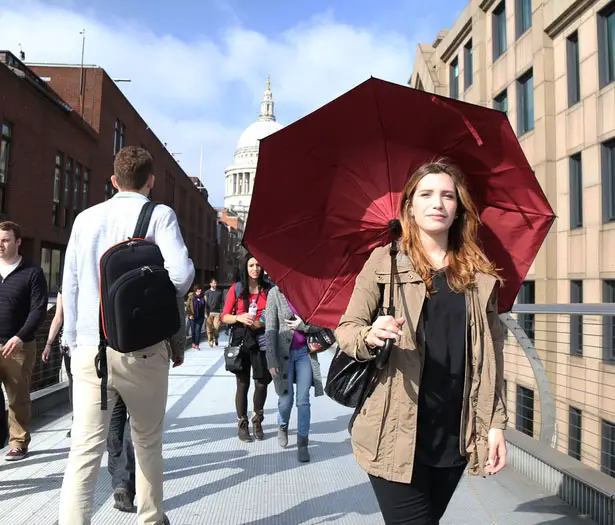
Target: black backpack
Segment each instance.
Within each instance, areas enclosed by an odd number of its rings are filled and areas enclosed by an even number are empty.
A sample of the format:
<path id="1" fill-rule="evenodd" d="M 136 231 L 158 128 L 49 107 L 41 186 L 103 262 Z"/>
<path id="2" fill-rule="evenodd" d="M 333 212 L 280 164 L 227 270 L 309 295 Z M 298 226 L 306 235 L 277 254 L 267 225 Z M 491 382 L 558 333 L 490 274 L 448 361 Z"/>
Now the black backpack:
<path id="1" fill-rule="evenodd" d="M 144 240 L 156 202 L 147 201 L 144 205 L 140 213 L 134 233 L 132 237 L 109 248 L 100 258 L 100 339 L 97 369 L 99 377 L 103 380 L 101 387 L 103 410 L 106 410 L 106 351 L 107 345 L 117 352 L 126 353 L 146 348 L 169 338 L 179 331 L 181 323 L 175 289 L 164 266 L 164 261 L 158 245 Z"/>

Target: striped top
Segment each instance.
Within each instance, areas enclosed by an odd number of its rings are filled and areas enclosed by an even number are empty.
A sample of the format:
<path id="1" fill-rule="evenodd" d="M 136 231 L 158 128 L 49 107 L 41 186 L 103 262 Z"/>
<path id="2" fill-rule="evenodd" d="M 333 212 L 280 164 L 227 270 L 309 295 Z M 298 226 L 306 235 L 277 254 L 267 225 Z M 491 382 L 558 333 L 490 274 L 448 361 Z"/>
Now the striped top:
<path id="1" fill-rule="evenodd" d="M 48 297 L 46 279 L 40 266 L 33 265 L 22 260 L 21 264 L 4 279 L 0 275 L 0 344 L 3 344 L 16 335 L 24 342 L 29 342 L 35 339 L 36 332 L 46 318 Z"/>

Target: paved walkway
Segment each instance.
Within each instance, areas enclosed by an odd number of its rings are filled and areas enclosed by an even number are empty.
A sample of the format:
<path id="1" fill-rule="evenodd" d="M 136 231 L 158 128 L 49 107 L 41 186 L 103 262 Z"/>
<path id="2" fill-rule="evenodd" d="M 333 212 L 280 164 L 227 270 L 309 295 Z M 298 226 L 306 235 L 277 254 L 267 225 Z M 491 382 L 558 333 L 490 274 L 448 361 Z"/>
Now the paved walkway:
<path id="1" fill-rule="evenodd" d="M 290 525 L 301 524 L 378 525 L 383 523 L 367 477 L 354 461 L 346 429 L 349 412 L 325 397 L 315 399 L 312 406 L 311 463 L 300 466 L 296 460 L 295 434 L 291 432 L 291 446 L 285 450 L 278 449 L 275 437 L 275 392 L 270 388 L 265 424 L 267 440 L 244 445 L 236 439 L 236 417 L 234 411 L 234 378 L 224 370 L 220 349 L 211 349 L 203 345 L 200 352 L 189 351 L 184 365 L 172 371 L 165 432 L 165 504 L 172 525 Z M 70 443 L 65 436 L 72 419 L 63 407 L 38 421 L 29 458 L 18 464 L 0 462 L 0 525 L 51 525 L 57 522 L 59 492 Z M 463 478 L 442 524 L 544 524 L 571 525 L 590 522 L 580 518 L 558 498 L 545 496 L 541 488 L 507 468 L 497 476 L 488 480 Z M 103 467 L 96 491 L 94 525 L 134 525 L 135 516 L 113 510 L 108 472 Z M 328 353 L 320 360 L 326 372 L 330 357 Z"/>

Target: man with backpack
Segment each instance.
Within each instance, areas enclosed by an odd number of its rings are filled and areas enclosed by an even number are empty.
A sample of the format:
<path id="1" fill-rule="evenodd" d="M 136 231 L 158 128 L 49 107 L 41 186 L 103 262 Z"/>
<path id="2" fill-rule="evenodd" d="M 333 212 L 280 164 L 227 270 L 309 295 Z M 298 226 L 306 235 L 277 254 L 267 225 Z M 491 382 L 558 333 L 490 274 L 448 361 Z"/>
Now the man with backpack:
<path id="1" fill-rule="evenodd" d="M 163 511 L 163 478 L 162 433 L 167 398 L 170 351 L 168 339 L 181 328 L 177 297 L 185 295 L 194 277 L 194 267 L 182 237 L 176 215 L 168 206 L 151 204 L 147 196 L 154 184 L 152 156 L 143 148 L 127 146 L 116 155 L 111 183 L 119 191 L 112 199 L 83 211 L 76 218 L 66 252 L 62 287 L 64 304 L 64 340 L 71 352 L 74 381 L 74 417 L 71 448 L 61 491 L 59 525 L 85 525 L 91 523 L 93 499 L 113 407 L 118 396 L 123 399 L 130 415 L 136 465 L 137 516 L 139 525 L 166 525 L 170 523 Z M 174 367 L 183 363 L 183 356 L 174 354 Z"/>

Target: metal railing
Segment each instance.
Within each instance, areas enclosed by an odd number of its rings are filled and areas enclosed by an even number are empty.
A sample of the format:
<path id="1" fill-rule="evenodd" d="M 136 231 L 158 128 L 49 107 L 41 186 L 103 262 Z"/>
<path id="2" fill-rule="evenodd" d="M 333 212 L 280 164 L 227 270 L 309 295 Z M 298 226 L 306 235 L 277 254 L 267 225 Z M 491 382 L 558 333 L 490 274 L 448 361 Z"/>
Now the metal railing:
<path id="1" fill-rule="evenodd" d="M 600 525 L 614 525 L 615 518 L 615 304 L 584 304 L 538 305 L 515 305 L 512 313 L 500 315 L 508 334 L 505 349 L 505 364 L 506 398 L 509 416 L 508 440 L 511 466 L 529 477 L 594 519 Z"/>

